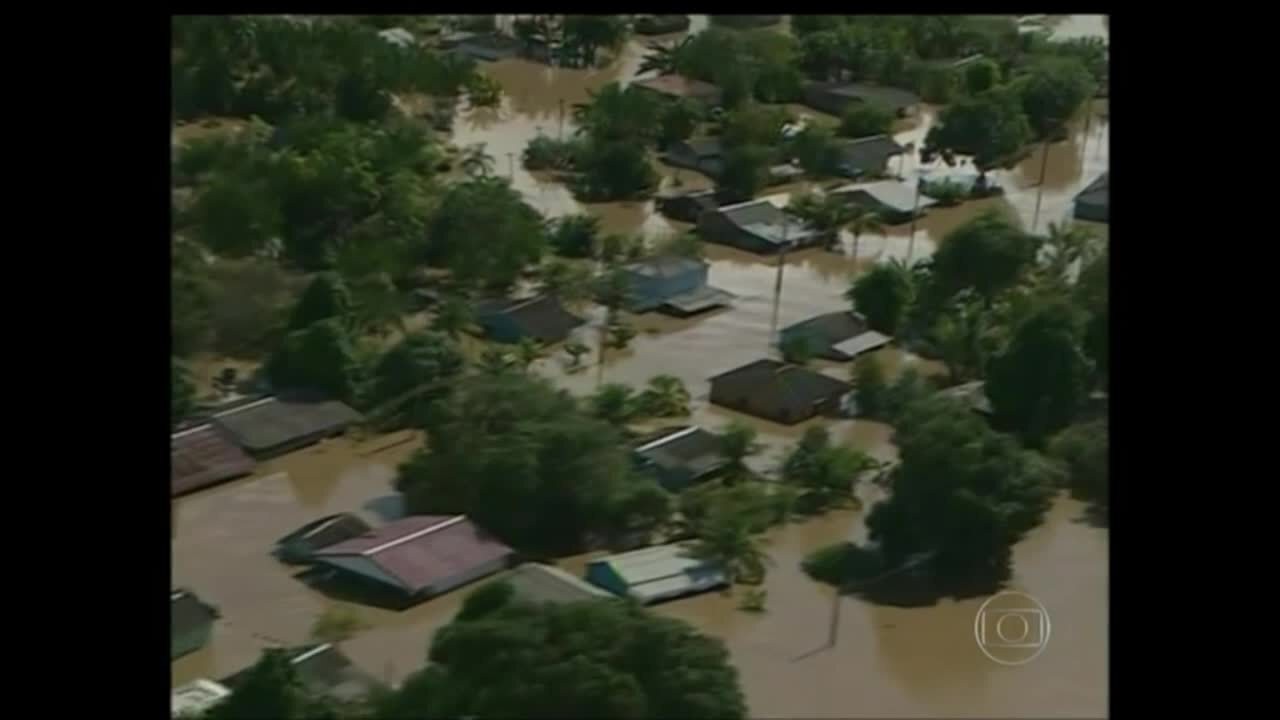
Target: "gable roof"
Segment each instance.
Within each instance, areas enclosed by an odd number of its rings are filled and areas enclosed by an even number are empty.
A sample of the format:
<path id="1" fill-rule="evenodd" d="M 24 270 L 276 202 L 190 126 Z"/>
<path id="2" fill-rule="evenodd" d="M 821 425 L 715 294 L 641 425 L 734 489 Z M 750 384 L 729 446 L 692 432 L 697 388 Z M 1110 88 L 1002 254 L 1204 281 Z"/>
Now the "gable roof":
<path id="1" fill-rule="evenodd" d="M 304 541 L 311 550 L 317 550 L 350 539 L 362 536 L 372 530 L 371 525 L 352 513 L 340 513 L 323 517 L 308 523 L 277 541 L 278 545 Z"/>
<path id="2" fill-rule="evenodd" d="M 742 230 L 748 232 L 776 245 L 781 245 L 784 241 L 795 242 L 806 240 L 816 234 L 815 230 L 799 220 L 788 215 L 776 206 L 766 200 L 755 200 L 722 207 L 715 211 Z"/>
<path id="3" fill-rule="evenodd" d="M 855 101 L 874 103 L 898 111 L 921 103 L 920 97 L 911 91 L 893 87 L 863 83 L 817 83 L 810 86 L 811 90 Z"/>
<path id="4" fill-rule="evenodd" d="M 905 152 L 905 148 L 888 135 L 878 135 L 850 141 L 841 144 L 839 150 L 840 157 L 843 164 L 864 172 L 883 168 L 888 159 Z"/>
<path id="5" fill-rule="evenodd" d="M 1104 206 L 1109 204 L 1109 171 L 1105 171 L 1078 193 L 1075 199 L 1078 202 Z"/>
<path id="6" fill-rule="evenodd" d="M 854 358 L 861 354 L 887 345 L 892 341 L 892 337 L 885 335 L 874 330 L 868 330 L 863 333 L 832 345 L 832 350 L 850 358 Z"/>
<path id="7" fill-rule="evenodd" d="M 829 194 L 837 195 L 856 196 L 864 194 L 878 204 L 895 212 L 910 213 L 917 207 L 917 189 L 907 183 L 895 180 L 884 180 L 865 184 L 847 185 L 831 190 Z M 918 208 L 923 209 L 934 205 L 938 202 L 921 192 L 918 201 Z"/>
<path id="8" fill-rule="evenodd" d="M 869 327 L 864 317 L 857 313 L 848 311 L 836 311 L 815 316 L 784 328 L 782 332 L 786 334 L 802 334 L 827 347 L 864 333 Z"/>
<path id="9" fill-rule="evenodd" d="M 492 300 L 479 305 L 478 314 L 482 316 L 504 315 L 509 317 L 519 328 L 522 333 L 544 342 L 557 342 L 564 339 L 575 328 L 585 323 L 583 319 L 576 316 L 566 310 L 557 299 L 549 295 L 542 295 L 537 297 L 522 299 L 506 299 Z"/>
<path id="10" fill-rule="evenodd" d="M 713 84 L 677 74 L 667 74 L 648 79 L 633 81 L 634 85 L 672 97 L 689 98 L 697 99 L 702 98 L 712 98 L 720 95 L 720 89 Z"/>
<path id="11" fill-rule="evenodd" d="M 612 597 L 609 593 L 578 578 L 557 567 L 536 563 L 523 563 L 502 579 L 511 584 L 519 596 L 526 600 L 534 602 L 566 603 Z"/>
<path id="12" fill-rule="evenodd" d="M 345 700 L 356 700 L 366 696 L 371 689 L 382 684 L 354 665 L 338 647 L 328 643 L 301 645 L 287 650 L 289 661 L 304 686 L 311 692 Z M 233 690 L 243 681 L 249 669 L 246 668 L 222 680 L 222 684 Z"/>
<path id="13" fill-rule="evenodd" d="M 848 384 L 807 368 L 770 359 L 761 359 L 710 378 L 713 387 L 726 384 L 775 408 L 793 408 L 799 411 L 811 408 L 817 403 L 848 393 L 853 388 Z"/>
<path id="14" fill-rule="evenodd" d="M 663 431 L 656 437 L 652 437 L 634 449 L 635 455 L 665 470 L 687 470 L 696 478 L 716 471 L 728 465 L 728 458 L 724 455 L 720 436 L 695 426 Z"/>
<path id="15" fill-rule="evenodd" d="M 686 547 L 672 544 L 645 548 L 602 558 L 590 563 L 608 565 L 627 586 L 627 593 L 645 603 L 707 589 L 723 584 L 726 579 L 722 568 L 713 562 L 693 557 Z"/>
<path id="16" fill-rule="evenodd" d="M 320 401 L 286 400 L 279 397 L 271 397 L 213 415 L 213 422 L 234 437 L 240 446 L 252 453 L 266 451 L 304 438 L 336 432 L 363 418 L 360 414 L 343 403 L 336 401 Z"/>
<path id="17" fill-rule="evenodd" d="M 511 554 L 511 549 L 484 533 L 465 516 L 420 515 L 403 518 L 359 536 L 316 551 L 312 557 L 322 562 L 332 559 L 355 558 L 371 563 L 384 574 L 394 580 L 407 592 L 414 593 L 424 590 L 436 583 Z"/>
<path id="18" fill-rule="evenodd" d="M 205 624 L 213 622 L 218 616 L 217 610 L 201 601 L 194 593 L 181 589 L 177 589 L 171 592 L 171 634 L 175 636 L 182 635 L 195 630 Z"/>
<path id="19" fill-rule="evenodd" d="M 206 424 L 194 428 L 171 434 L 171 495 L 176 496 L 187 493 L 231 479 L 252 473 L 257 463 L 228 439 L 212 425 Z"/>

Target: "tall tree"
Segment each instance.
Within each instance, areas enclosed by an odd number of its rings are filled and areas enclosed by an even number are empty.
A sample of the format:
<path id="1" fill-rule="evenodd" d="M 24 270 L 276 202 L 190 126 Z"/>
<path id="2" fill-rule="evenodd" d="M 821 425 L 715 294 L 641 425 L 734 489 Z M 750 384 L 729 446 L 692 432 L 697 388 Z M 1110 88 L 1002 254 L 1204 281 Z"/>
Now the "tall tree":
<path id="1" fill-rule="evenodd" d="M 855 210 L 847 223 L 847 227 L 854 240 L 853 255 L 855 262 L 858 257 L 859 245 L 859 240 L 862 235 L 883 232 L 885 226 L 881 215 L 874 210 L 861 206 L 854 206 Z M 855 263 L 855 274 L 857 267 Z"/>
<path id="2" fill-rule="evenodd" d="M 586 67 L 595 67 L 599 49 L 618 50 L 627 38 L 627 27 L 620 15 L 565 15 L 563 22 L 563 34 L 565 43 L 576 50 L 581 56 Z"/>
<path id="3" fill-rule="evenodd" d="M 449 268 L 457 280 L 497 288 L 506 287 L 514 282 L 524 267 L 540 259 L 546 247 L 546 237 L 541 217 L 506 182 L 492 178 L 477 178 L 452 186 L 444 195 L 429 227 L 428 260 Z M 483 227 L 485 243 L 475 242 L 476 234 Z"/>
<path id="4" fill-rule="evenodd" d="M 721 435 L 721 449 L 728 463 L 726 474 L 727 481 L 732 482 L 743 478 L 748 472 L 745 462 L 747 458 L 759 452 L 763 447 L 756 443 L 757 432 L 754 427 L 738 421 L 733 421 L 724 431 Z"/>
<path id="5" fill-rule="evenodd" d="M 1016 431 L 1029 442 L 1037 446 L 1053 433 L 1070 424 L 1086 398 L 1089 362 L 1081 350 L 1079 322 L 1075 311 L 1063 301 L 1051 301 L 1038 309 L 1016 330 L 1007 348 L 991 359 L 987 374 L 986 391 L 998 420 Z"/>
<path id="6" fill-rule="evenodd" d="M 691 399 L 690 394 L 680 379 L 671 375 L 664 374 L 651 377 L 646 388 L 636 400 L 647 416 L 663 418 L 686 416 L 690 413 L 689 403 Z"/>
<path id="7" fill-rule="evenodd" d="M 472 307 L 463 297 L 451 296 L 443 299 L 437 306 L 435 316 L 432 322 L 432 328 L 454 339 L 458 338 L 460 334 L 470 328 L 474 321 L 474 312 Z"/>
<path id="8" fill-rule="evenodd" d="M 854 497 L 856 483 L 860 480 L 863 473 L 874 466 L 874 462 L 861 451 L 831 443 L 829 432 L 824 427 L 812 427 L 805 432 L 800 441 L 784 462 L 781 473 L 784 481 L 807 493 L 814 509 L 825 508 L 836 502 Z"/>
<path id="9" fill-rule="evenodd" d="M 901 262 L 894 259 L 887 263 L 879 263 L 853 283 L 846 297 L 852 301 L 854 309 L 866 318 L 870 327 L 880 332 L 892 335 L 898 332 L 914 296 L 914 286 L 912 274 Z"/>
<path id="10" fill-rule="evenodd" d="M 999 292 L 1015 284 L 1033 264 L 1039 248 L 1039 241 L 1019 228 L 1007 216 L 995 211 L 987 211 L 963 224 L 947 234 L 933 258 L 932 273 L 938 291 L 947 299 L 964 288 L 973 288 L 989 305 Z"/>
<path id="11" fill-rule="evenodd" d="M 592 256 L 599 241 L 600 227 L 600 217 L 588 214 L 574 214 L 553 219 L 548 222 L 548 229 L 550 245 L 556 254 L 571 258 L 587 258 Z"/>
<path id="12" fill-rule="evenodd" d="M 987 171 L 1011 162 L 1031 139 L 1031 130 L 1018 96 L 1007 90 L 994 90 L 980 96 L 963 98 L 944 109 L 926 137 L 924 155 L 928 157 L 941 152 L 945 161 L 954 154 L 971 155 L 983 181 Z"/>
<path id="13" fill-rule="evenodd" d="M 317 322 L 335 318 L 346 321 L 353 305 L 349 290 L 341 277 L 334 273 L 323 273 L 316 276 L 303 292 L 293 310 L 287 326 L 290 331 L 302 330 Z"/>
<path id="14" fill-rule="evenodd" d="M 190 378 L 190 374 L 186 367 L 176 358 L 171 358 L 171 426 L 175 426 L 194 409 L 195 393 L 195 387 Z"/>
<path id="15" fill-rule="evenodd" d="M 1104 512 L 1109 505 L 1109 422 L 1105 417 L 1091 422 L 1069 426 L 1054 436 L 1048 445 L 1048 454 L 1065 465 L 1069 484 L 1075 496 L 1091 502 Z"/>
<path id="16" fill-rule="evenodd" d="M 637 399 L 632 388 L 626 385 L 617 383 L 608 383 L 597 389 L 595 393 L 588 399 L 588 405 L 591 416 L 609 423 L 615 427 L 624 427 L 626 423 L 637 415 Z"/>
<path id="17" fill-rule="evenodd" d="M 749 526 L 743 517 L 714 507 L 697 528 L 698 538 L 690 549 L 692 555 L 710 561 L 723 568 L 729 583 L 741 582 L 757 585 L 764 580 L 768 559 L 758 539 L 753 535 Z"/>
<path id="18" fill-rule="evenodd" d="M 421 424 L 431 403 L 447 394 L 449 382 L 461 374 L 464 366 L 463 357 L 455 342 L 446 335 L 434 332 L 415 332 L 406 336 L 379 359 L 373 369 L 368 403 L 394 424 L 404 423 Z"/>
<path id="19" fill-rule="evenodd" d="M 361 371 L 356 357 L 354 345 L 345 324 L 335 317 L 313 323 L 305 329 L 292 332 L 285 339 L 284 343 L 272 356 L 267 365 L 267 374 L 273 386 L 279 389 L 303 390 L 327 394 L 335 399 L 350 402 L 356 397 Z"/>
<path id="20" fill-rule="evenodd" d="M 766 186 L 770 152 L 766 147 L 747 145 L 735 148 L 726 154 L 723 171 L 718 179 L 719 186 L 735 201 L 744 202 L 753 198 Z"/>
<path id="21" fill-rule="evenodd" d="M 539 269 L 539 288 L 541 292 L 551 295 L 566 303 L 572 304 L 581 302 L 591 297 L 593 277 L 589 268 L 582 265 L 576 265 L 559 259 L 549 261 Z"/>
<path id="22" fill-rule="evenodd" d="M 330 716 L 322 708 L 322 703 L 308 696 L 286 650 L 267 649 L 257 663 L 250 668 L 228 697 L 207 712 L 208 720 L 255 720 L 259 718 L 278 718 L 282 720 L 302 720 L 308 718 Z"/>

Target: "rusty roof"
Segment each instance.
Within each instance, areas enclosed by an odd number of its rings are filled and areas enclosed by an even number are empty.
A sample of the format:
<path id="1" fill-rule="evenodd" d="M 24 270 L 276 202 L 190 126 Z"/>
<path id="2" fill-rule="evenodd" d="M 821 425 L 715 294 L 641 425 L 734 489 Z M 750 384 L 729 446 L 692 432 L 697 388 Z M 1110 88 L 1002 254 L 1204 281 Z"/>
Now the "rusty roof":
<path id="1" fill-rule="evenodd" d="M 208 424 L 171 434 L 171 495 L 176 496 L 191 492 L 251 473 L 256 465 L 255 461 L 213 426 Z"/>

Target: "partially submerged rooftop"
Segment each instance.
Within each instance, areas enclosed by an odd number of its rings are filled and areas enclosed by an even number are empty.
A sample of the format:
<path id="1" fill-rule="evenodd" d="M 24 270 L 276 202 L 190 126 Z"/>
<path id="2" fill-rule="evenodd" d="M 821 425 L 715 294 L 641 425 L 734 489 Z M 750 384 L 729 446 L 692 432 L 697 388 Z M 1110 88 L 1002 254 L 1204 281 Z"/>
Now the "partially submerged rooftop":
<path id="1" fill-rule="evenodd" d="M 198 716 L 230 695 L 230 690 L 221 684 L 207 679 L 198 679 L 174 689 L 171 694 L 171 714 L 173 718 Z"/>
<path id="2" fill-rule="evenodd" d="M 846 185 L 829 191 L 832 195 L 852 197 L 865 196 L 878 205 L 895 213 L 911 213 L 915 209 L 924 209 L 938 202 L 922 193 L 917 193 L 917 189 L 908 183 L 895 180 L 883 180 L 871 183 Z"/>
<path id="3" fill-rule="evenodd" d="M 819 356 L 838 361 L 850 360 L 860 354 L 883 346 L 891 342 L 891 338 L 871 329 L 863 315 L 848 311 L 837 311 L 816 316 L 783 328 L 782 337 L 803 337 L 807 339 L 813 352 Z"/>
<path id="4" fill-rule="evenodd" d="M 178 496 L 252 473 L 257 463 L 212 424 L 204 424 L 196 427 L 171 434 L 171 496 Z"/>
<path id="5" fill-rule="evenodd" d="M 682 470 L 689 472 L 695 479 L 715 472 L 727 466 L 728 458 L 724 455 L 721 437 L 697 426 L 679 428 L 669 428 L 647 439 L 632 451 L 645 462 L 668 471 Z"/>
<path id="6" fill-rule="evenodd" d="M 266 398 L 234 409 L 213 414 L 213 423 L 231 436 L 239 445 L 250 453 L 260 457 L 343 432 L 348 426 L 361 420 L 362 416 L 344 403 L 331 400 L 305 400 L 299 396 L 292 399 L 277 397 Z"/>
<path id="7" fill-rule="evenodd" d="M 815 83 L 808 88 L 808 92 L 814 92 L 849 100 L 876 104 L 896 112 L 900 112 L 921 102 L 920 97 L 909 90 L 881 85 L 862 83 L 837 83 Z"/>
<path id="8" fill-rule="evenodd" d="M 694 557 L 687 547 L 672 544 L 650 547 L 610 556 L 592 562 L 589 566 L 595 566 L 597 573 L 607 568 L 625 588 L 625 594 L 644 604 L 709 590 L 726 583 L 726 575 L 716 563 Z M 592 567 L 588 568 L 588 577 L 592 576 Z"/>
<path id="9" fill-rule="evenodd" d="M 520 597 L 531 602 L 568 603 L 608 598 L 612 597 L 609 593 L 578 578 L 554 566 L 533 562 L 521 564 L 501 579 L 511 584 Z"/>
<path id="10" fill-rule="evenodd" d="M 185 634 L 216 619 L 219 615 L 216 609 L 200 600 L 194 593 L 184 589 L 176 589 L 171 592 L 171 634 L 176 635 Z"/>
<path id="11" fill-rule="evenodd" d="M 571 313 L 554 297 L 548 294 L 529 298 L 507 298 L 491 300 L 480 303 L 476 312 L 482 319 L 486 316 L 506 316 L 517 326 L 522 334 L 546 343 L 553 343 L 566 339 L 573 329 L 584 324 L 585 320 Z"/>
<path id="12" fill-rule="evenodd" d="M 718 98 L 721 91 L 713 84 L 677 74 L 666 74 L 651 78 L 634 81 L 634 85 L 643 88 L 671 97 L 679 98 L 700 99 Z"/>
<path id="13" fill-rule="evenodd" d="M 716 211 L 733 224 L 740 228 L 776 245 L 787 243 L 800 243 L 816 235 L 816 231 L 801 221 L 790 216 L 768 200 L 754 200 L 746 202 L 722 207 Z"/>

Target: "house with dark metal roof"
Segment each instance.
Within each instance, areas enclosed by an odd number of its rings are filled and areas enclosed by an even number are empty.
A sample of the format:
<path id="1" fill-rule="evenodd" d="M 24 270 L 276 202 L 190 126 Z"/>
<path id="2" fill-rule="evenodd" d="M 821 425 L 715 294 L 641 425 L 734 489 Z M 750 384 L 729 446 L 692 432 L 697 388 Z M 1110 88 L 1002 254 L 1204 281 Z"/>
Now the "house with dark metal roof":
<path id="1" fill-rule="evenodd" d="M 557 343 L 566 340 L 574 328 L 584 324 L 585 320 L 567 311 L 556 298 L 550 295 L 542 295 L 533 298 L 517 299 L 498 299 L 481 303 L 476 310 L 477 322 L 489 338 L 501 343 L 515 343 L 527 337 L 545 344 Z"/>
<path id="2" fill-rule="evenodd" d="M 732 294 L 707 285 L 709 264 L 701 259 L 669 255 L 646 258 L 626 265 L 622 269 L 629 283 L 627 310 L 637 313 L 660 309 L 671 314 L 685 316 L 728 304 L 733 298 Z"/>
<path id="3" fill-rule="evenodd" d="M 666 74 L 651 78 L 633 81 L 631 86 L 654 94 L 666 100 L 689 100 L 709 109 L 720 105 L 722 100 L 722 91 L 713 84 L 676 74 Z"/>
<path id="4" fill-rule="evenodd" d="M 821 415 L 833 416 L 842 413 L 845 397 L 853 390 L 850 385 L 810 369 L 770 359 L 761 359 L 711 378 L 710 400 L 713 404 L 783 424 L 793 424 Z"/>
<path id="5" fill-rule="evenodd" d="M 939 391 L 940 395 L 953 398 L 962 402 L 974 412 L 987 417 L 993 416 L 993 409 L 985 391 L 985 381 L 973 381 Z"/>
<path id="6" fill-rule="evenodd" d="M 492 62 L 516 57 L 520 51 L 519 43 L 512 38 L 496 33 L 459 33 L 443 38 L 440 46 L 442 50 L 477 61 Z"/>
<path id="7" fill-rule="evenodd" d="M 715 210 L 721 206 L 721 194 L 717 190 L 703 189 L 660 195 L 655 199 L 655 206 L 659 213 L 670 219 L 688 223 L 696 223 L 704 212 Z"/>
<path id="8" fill-rule="evenodd" d="M 663 487 L 672 492 L 678 492 L 694 484 L 713 478 L 728 467 L 728 458 L 724 455 L 721 437 L 696 426 L 665 429 L 641 441 L 633 451 L 634 463 L 643 471 L 651 473 Z"/>
<path id="9" fill-rule="evenodd" d="M 844 186 L 832 190 L 828 193 L 849 202 L 876 211 L 887 224 L 898 224 L 908 222 L 928 208 L 936 205 L 937 201 L 929 197 L 910 184 L 894 180 L 884 180 L 870 183 Z"/>
<path id="10" fill-rule="evenodd" d="M 218 412 L 212 416 L 212 422 L 252 456 L 260 460 L 280 455 L 315 443 L 325 438 L 341 435 L 349 426 L 362 420 L 362 415 L 341 402 L 328 400 L 306 400 L 299 398 L 268 397 L 231 409 Z"/>
<path id="11" fill-rule="evenodd" d="M 371 691 L 384 686 L 377 679 L 359 668 L 335 645 L 328 643 L 306 645 L 289 649 L 290 662 L 303 686 L 309 693 L 342 701 L 356 701 L 367 697 Z M 245 680 L 248 669 L 236 673 L 222 680 L 221 684 L 233 691 Z"/>
<path id="12" fill-rule="evenodd" d="M 171 434 L 171 496 L 176 497 L 253 473 L 257 463 L 220 430 L 211 424 L 204 424 L 199 426 Z"/>
<path id="13" fill-rule="evenodd" d="M 419 515 L 403 518 L 359 536 L 312 552 L 312 560 L 352 580 L 393 592 L 405 601 L 416 602 L 430 598 L 505 569 L 515 552 L 487 534 L 464 516 Z"/>
<path id="14" fill-rule="evenodd" d="M 277 541 L 276 554 L 282 561 L 292 564 L 310 563 L 315 552 L 343 541 L 359 537 L 372 531 L 372 527 L 361 518 L 351 513 L 340 513 L 326 516 L 308 523 Z"/>
<path id="15" fill-rule="evenodd" d="M 817 110 L 838 116 L 842 115 L 854 103 L 870 103 L 879 105 L 899 116 L 910 114 L 921 102 L 920 97 L 911 91 L 887 86 L 859 83 L 824 82 L 808 84 L 802 91 L 805 104 Z"/>
<path id="16" fill-rule="evenodd" d="M 219 616 L 217 609 L 201 601 L 194 593 L 181 589 L 177 589 L 171 592 L 171 659 L 175 659 L 200 649 L 207 644 L 211 636 L 213 623 Z"/>
<path id="17" fill-rule="evenodd" d="M 823 314 L 783 328 L 780 336 L 781 344 L 785 345 L 803 338 L 815 357 L 840 362 L 854 359 L 857 355 L 877 349 L 890 343 L 892 338 L 871 329 L 863 316 L 855 312 L 842 311 Z"/>
<path id="18" fill-rule="evenodd" d="M 722 207 L 703 214 L 698 221 L 698 232 L 704 241 L 732 246 L 755 253 L 772 254 L 781 251 L 784 247 L 795 248 L 821 244 L 829 237 L 785 213 L 767 200 L 756 200 Z"/>
<path id="19" fill-rule="evenodd" d="M 671 143 L 659 158 L 668 165 L 697 171 L 713 179 L 718 178 L 723 171 L 725 154 L 722 140 L 717 137 L 702 137 Z"/>
<path id="20" fill-rule="evenodd" d="M 839 147 L 838 174 L 851 179 L 866 177 L 876 177 L 884 174 L 888 159 L 905 153 L 905 147 L 899 144 L 890 135 L 878 135 L 858 139 L 841 143 Z"/>
<path id="21" fill-rule="evenodd" d="M 1108 222 L 1109 212 L 1109 172 L 1104 172 L 1075 196 L 1073 214 L 1076 219 L 1104 223 Z"/>
<path id="22" fill-rule="evenodd" d="M 520 599 L 535 603 L 552 603 L 559 604 L 612 598 L 609 593 L 576 577 L 561 569 L 550 565 L 529 562 L 519 565 L 500 579 L 511 585 Z"/>
<path id="23" fill-rule="evenodd" d="M 588 564 L 586 575 L 587 581 L 621 597 L 631 597 L 645 605 L 710 590 L 727 585 L 727 577 L 722 567 L 712 561 L 695 558 L 686 547 L 678 545 L 664 545 L 644 548 L 595 560 Z"/>

